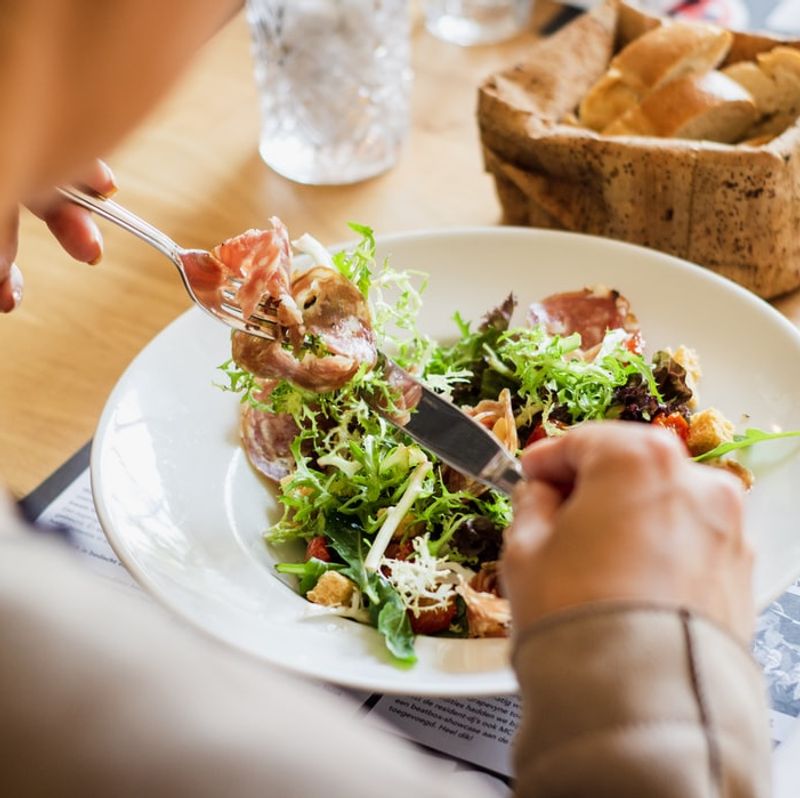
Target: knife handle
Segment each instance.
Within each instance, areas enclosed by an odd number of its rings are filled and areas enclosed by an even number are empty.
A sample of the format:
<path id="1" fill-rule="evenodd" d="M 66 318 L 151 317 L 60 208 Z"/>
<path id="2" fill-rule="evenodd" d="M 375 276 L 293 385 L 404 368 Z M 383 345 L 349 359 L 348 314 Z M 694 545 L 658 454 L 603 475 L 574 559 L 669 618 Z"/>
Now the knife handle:
<path id="1" fill-rule="evenodd" d="M 518 460 L 505 451 L 501 451 L 493 457 L 480 474 L 480 479 L 494 489 L 510 496 L 516 484 L 525 479 L 524 473 Z"/>

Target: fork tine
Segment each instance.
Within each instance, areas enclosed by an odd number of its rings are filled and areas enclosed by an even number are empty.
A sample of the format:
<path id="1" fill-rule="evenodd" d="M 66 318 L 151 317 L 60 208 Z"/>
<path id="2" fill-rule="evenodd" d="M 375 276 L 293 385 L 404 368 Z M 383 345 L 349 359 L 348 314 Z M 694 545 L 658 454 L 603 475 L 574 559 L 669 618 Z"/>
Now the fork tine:
<path id="1" fill-rule="evenodd" d="M 261 301 L 257 306 L 259 312 L 252 313 L 252 317 L 268 323 L 278 324 L 278 318 L 274 311 L 274 304 L 271 302 Z M 224 289 L 220 292 L 224 298 L 224 304 L 229 308 L 234 308 L 241 314 L 241 310 L 236 302 L 236 293 L 229 289 Z"/>
<path id="2" fill-rule="evenodd" d="M 245 319 L 241 307 L 229 301 L 224 301 L 220 303 L 220 308 L 224 311 L 240 320 L 245 324 L 269 328 L 273 337 L 277 330 L 278 322 L 276 317 L 263 315 L 257 312 L 252 314 Z"/>

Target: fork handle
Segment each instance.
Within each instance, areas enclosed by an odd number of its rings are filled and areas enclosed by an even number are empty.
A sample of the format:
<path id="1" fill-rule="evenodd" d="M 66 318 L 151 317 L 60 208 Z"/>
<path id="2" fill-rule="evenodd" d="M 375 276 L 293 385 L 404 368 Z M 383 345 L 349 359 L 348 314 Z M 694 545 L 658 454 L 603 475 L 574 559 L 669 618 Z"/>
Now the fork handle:
<path id="1" fill-rule="evenodd" d="M 137 215 L 115 202 L 100 195 L 87 192 L 74 186 L 57 186 L 57 191 L 70 201 L 98 215 L 132 233 L 158 250 L 177 263 L 180 248 L 174 241 L 162 232 L 143 220 Z"/>

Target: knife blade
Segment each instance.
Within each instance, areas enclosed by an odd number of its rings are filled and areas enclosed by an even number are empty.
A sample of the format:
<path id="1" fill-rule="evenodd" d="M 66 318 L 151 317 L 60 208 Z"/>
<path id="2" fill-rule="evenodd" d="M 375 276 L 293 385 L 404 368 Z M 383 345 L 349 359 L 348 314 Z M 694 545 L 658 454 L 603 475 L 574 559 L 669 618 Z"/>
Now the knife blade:
<path id="1" fill-rule="evenodd" d="M 384 354 L 383 365 L 390 385 L 397 390 L 402 398 L 402 412 L 390 412 L 383 406 L 374 407 L 387 420 L 454 469 L 509 496 L 517 482 L 524 478 L 520 463 L 488 430 L 446 399 L 429 389 Z"/>

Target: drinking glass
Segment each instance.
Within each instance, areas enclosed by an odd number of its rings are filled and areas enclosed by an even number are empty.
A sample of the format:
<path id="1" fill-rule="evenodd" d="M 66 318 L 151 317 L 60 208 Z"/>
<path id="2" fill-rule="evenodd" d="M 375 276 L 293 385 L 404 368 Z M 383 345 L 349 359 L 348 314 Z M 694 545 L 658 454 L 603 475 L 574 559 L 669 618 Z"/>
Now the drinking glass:
<path id="1" fill-rule="evenodd" d="M 266 165 L 287 178 L 304 184 L 346 184 L 369 178 L 390 168 L 395 162 L 409 126 L 410 62 L 410 20 L 407 0 L 248 0 L 247 6 L 262 116 L 262 125 L 259 150 Z"/>
<path id="2" fill-rule="evenodd" d="M 424 0 L 423 7 L 427 29 L 439 39 L 464 46 L 495 43 L 512 37 L 527 28 L 532 10 L 532 0 Z"/>

